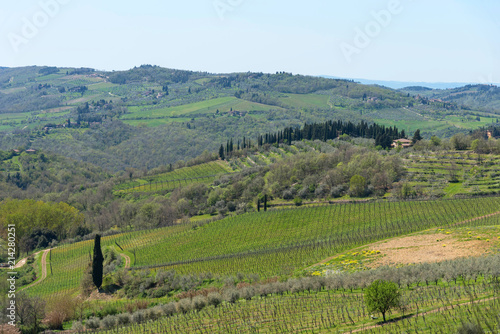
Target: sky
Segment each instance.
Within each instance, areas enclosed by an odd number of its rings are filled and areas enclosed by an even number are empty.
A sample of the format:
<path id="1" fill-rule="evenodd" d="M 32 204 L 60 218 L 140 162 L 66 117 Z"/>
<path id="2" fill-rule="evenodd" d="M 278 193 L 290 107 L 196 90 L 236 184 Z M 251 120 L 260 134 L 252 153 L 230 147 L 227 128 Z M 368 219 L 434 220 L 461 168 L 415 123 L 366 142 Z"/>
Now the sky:
<path id="1" fill-rule="evenodd" d="M 158 65 L 163 67 L 221 73 L 254 71 L 268 73 L 282 71 L 306 75 L 326 75 L 347 78 L 423 82 L 457 82 L 500 83 L 500 0 L 488 0 L 295 0 L 144 0 L 140 1 L 118 0 L 30 0 L 13 1 L 0 0 L 0 66 L 11 67 L 38 65 L 65 67 L 89 67 L 101 70 L 123 70 L 144 64 Z"/>

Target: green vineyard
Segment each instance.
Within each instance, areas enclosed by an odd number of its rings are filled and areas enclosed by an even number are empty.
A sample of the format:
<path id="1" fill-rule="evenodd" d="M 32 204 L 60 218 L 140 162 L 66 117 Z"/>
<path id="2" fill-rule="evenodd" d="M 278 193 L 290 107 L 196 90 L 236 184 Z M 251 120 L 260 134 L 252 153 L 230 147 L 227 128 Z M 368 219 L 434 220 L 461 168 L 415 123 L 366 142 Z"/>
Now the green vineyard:
<path id="1" fill-rule="evenodd" d="M 211 184 L 215 179 L 219 175 L 231 173 L 232 169 L 223 162 L 217 161 L 178 169 L 165 173 L 138 179 L 120 184 L 114 187 L 114 191 L 118 193 L 139 192 L 146 192 L 162 190 L 171 190 L 186 185 L 194 183 L 200 183 Z"/>
<path id="2" fill-rule="evenodd" d="M 478 286 L 473 291 L 480 300 L 477 304 L 470 304 L 466 296 L 472 291 L 472 287 L 462 286 L 439 286 L 405 291 L 403 298 L 407 306 L 404 312 L 399 311 L 395 315 L 402 321 L 378 326 L 368 322 L 370 315 L 365 305 L 361 290 L 350 293 L 335 292 L 330 290 L 318 292 L 314 290 L 298 294 L 288 294 L 262 298 L 255 298 L 244 303 L 228 304 L 218 307 L 207 307 L 197 313 L 177 314 L 156 320 L 154 314 L 144 313 L 145 319 L 153 319 L 143 323 L 117 329 L 91 331 L 95 333 L 120 333 L 124 334 L 145 333 L 311 333 L 341 333 L 353 330 L 363 333 L 398 333 L 405 331 L 424 333 L 454 333 L 462 324 L 461 319 L 466 319 L 474 314 L 484 317 L 494 318 L 500 310 L 500 302 L 496 299 L 487 298 L 493 295 L 495 288 L 493 284 L 484 283 Z M 484 328 L 488 329 L 487 324 L 495 329 L 495 323 L 483 320 Z M 450 300 L 454 301 L 451 305 Z"/>
<path id="3" fill-rule="evenodd" d="M 498 224 L 500 197 L 430 201 L 380 202 L 334 205 L 251 213 L 212 222 L 182 224 L 159 229 L 134 232 L 104 237 L 102 243 L 104 247 L 113 247 L 117 242 L 131 258 L 133 270 L 158 268 L 173 269 L 180 274 L 201 273 L 211 273 L 219 275 L 233 275 L 237 273 L 258 274 L 262 277 L 272 277 L 278 275 L 291 275 L 338 252 L 375 241 L 436 227 L 471 226 Z M 46 295 L 77 290 L 82 276 L 91 256 L 92 240 L 63 246 L 53 249 L 50 257 L 51 271 L 47 279 L 27 290 L 31 294 Z"/>

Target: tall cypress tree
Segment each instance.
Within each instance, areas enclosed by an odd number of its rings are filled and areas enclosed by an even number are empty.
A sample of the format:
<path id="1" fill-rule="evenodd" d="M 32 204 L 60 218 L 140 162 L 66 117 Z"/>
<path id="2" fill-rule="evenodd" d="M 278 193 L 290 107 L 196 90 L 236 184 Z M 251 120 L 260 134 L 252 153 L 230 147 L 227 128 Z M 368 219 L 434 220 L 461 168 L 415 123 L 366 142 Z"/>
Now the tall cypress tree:
<path id="1" fill-rule="evenodd" d="M 98 289 L 101 287 L 103 278 L 103 260 L 104 260 L 101 248 L 101 244 L 100 241 L 101 237 L 98 233 L 95 237 L 94 244 L 94 248 L 92 264 L 92 274 L 93 282 Z"/>
<path id="2" fill-rule="evenodd" d="M 225 160 L 224 149 L 223 145 L 221 144 L 219 151 L 219 157 L 222 159 L 220 160 Z"/>

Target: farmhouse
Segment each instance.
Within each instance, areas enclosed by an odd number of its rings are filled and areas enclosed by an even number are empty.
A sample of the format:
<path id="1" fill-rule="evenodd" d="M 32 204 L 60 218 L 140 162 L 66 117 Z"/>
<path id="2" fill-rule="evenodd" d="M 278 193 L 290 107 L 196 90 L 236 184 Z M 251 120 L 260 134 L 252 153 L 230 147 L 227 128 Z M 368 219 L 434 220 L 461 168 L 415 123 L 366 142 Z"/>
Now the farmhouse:
<path id="1" fill-rule="evenodd" d="M 488 139 L 494 138 L 495 139 L 500 139 L 500 136 L 495 136 L 493 132 L 489 130 L 488 129 L 487 134 Z"/>
<path id="2" fill-rule="evenodd" d="M 412 141 L 408 139 L 403 138 L 401 139 L 394 140 L 391 146 L 394 148 L 399 147 L 397 146 L 401 145 L 401 147 L 406 148 L 410 147 L 414 144 L 413 143 Z"/>

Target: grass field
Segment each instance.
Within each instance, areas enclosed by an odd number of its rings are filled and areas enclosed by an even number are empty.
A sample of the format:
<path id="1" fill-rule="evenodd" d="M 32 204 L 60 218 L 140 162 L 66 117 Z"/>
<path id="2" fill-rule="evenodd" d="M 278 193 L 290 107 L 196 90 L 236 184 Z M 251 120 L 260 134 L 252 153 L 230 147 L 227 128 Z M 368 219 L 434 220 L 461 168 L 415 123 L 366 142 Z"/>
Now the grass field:
<path id="1" fill-rule="evenodd" d="M 100 83 L 95 83 L 88 86 L 88 89 L 91 91 L 98 91 L 109 92 L 112 88 L 117 86 L 117 85 L 107 82 L 98 82 Z"/>
<path id="2" fill-rule="evenodd" d="M 234 97 L 222 97 L 204 101 L 173 107 L 156 108 L 148 107 L 134 106 L 128 107 L 129 113 L 125 114 L 121 119 L 130 124 L 134 124 L 130 122 L 144 123 L 150 126 L 154 126 L 168 123 L 174 121 L 189 120 L 193 117 L 209 114 L 214 115 L 218 109 L 220 113 L 225 113 L 230 112 L 230 110 L 243 112 L 256 111 L 268 111 L 272 109 L 282 109 L 280 108 L 247 101 L 238 99 Z"/>
<path id="3" fill-rule="evenodd" d="M 16 88 L 12 88 L 0 90 L 1 93 L 6 94 L 10 94 L 20 92 L 26 90 L 26 87 L 14 87 Z"/>

